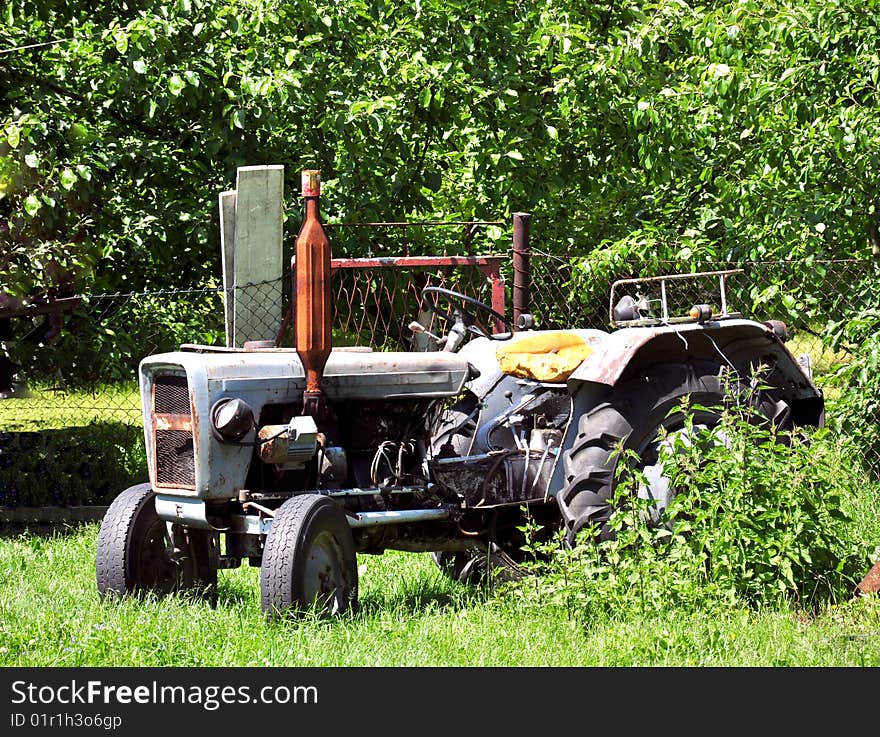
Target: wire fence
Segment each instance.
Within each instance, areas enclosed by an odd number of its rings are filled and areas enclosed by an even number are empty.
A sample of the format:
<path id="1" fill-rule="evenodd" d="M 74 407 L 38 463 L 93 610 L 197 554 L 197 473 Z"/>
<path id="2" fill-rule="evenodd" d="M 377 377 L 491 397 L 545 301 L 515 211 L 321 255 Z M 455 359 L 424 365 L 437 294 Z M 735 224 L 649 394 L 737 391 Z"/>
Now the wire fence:
<path id="1" fill-rule="evenodd" d="M 289 280 L 246 285 L 237 289 L 235 301 L 219 287 L 81 296 L 67 305 L 61 319 L 44 314 L 0 319 L 0 361 L 13 366 L 18 380 L 5 386 L 0 364 L 0 430 L 0 507 L 106 504 L 123 488 L 146 478 L 137 369 L 141 357 L 176 349 L 182 344 L 227 345 L 227 334 L 292 347 L 295 306 Z M 860 441 L 867 470 L 880 475 L 880 409 L 864 367 L 870 366 L 870 318 L 876 314 L 876 288 L 880 283 L 878 263 L 866 260 L 705 264 L 607 262 L 584 256 L 559 256 L 532 250 L 529 261 L 528 306 L 539 329 L 585 327 L 610 330 L 611 286 L 617 280 L 677 273 L 731 270 L 723 304 L 717 275 L 667 283 L 666 304 L 672 314 L 699 303 L 761 321 L 778 318 L 788 324 L 792 353 L 810 355 L 815 382 L 825 390 L 829 421 Z M 510 256 L 461 257 L 338 259 L 333 268 L 333 344 L 340 346 L 365 345 L 377 350 L 425 350 L 427 339 L 407 326 L 416 319 L 432 332 L 443 332 L 442 310 L 429 310 L 421 290 L 435 285 L 466 293 L 510 316 L 512 281 Z M 661 309 L 656 284 L 639 284 L 646 311 Z M 863 334 L 852 331 L 853 319 L 862 319 Z"/>
<path id="2" fill-rule="evenodd" d="M 538 324 L 544 328 L 563 328 L 572 324 L 572 315 L 579 326 L 607 329 L 611 326 L 612 287 L 617 281 L 671 274 L 689 275 L 688 279 L 665 282 L 666 296 L 670 315 L 686 315 L 691 306 L 707 302 L 717 315 L 721 309 L 720 279 L 713 272 L 734 272 L 725 278 L 727 312 L 758 321 L 782 320 L 790 334 L 789 349 L 796 355 L 809 354 L 816 382 L 827 384 L 857 357 L 858 346 L 847 340 L 844 328 L 854 316 L 870 312 L 876 305 L 876 287 L 880 282 L 880 263 L 866 260 L 838 260 L 803 262 L 733 262 L 686 265 L 660 261 L 647 268 L 642 264 L 620 262 L 598 266 L 585 257 L 562 257 L 538 253 L 531 258 L 532 305 Z M 621 285 L 616 291 L 617 296 L 642 292 L 650 308 L 659 310 L 659 283 Z M 689 276 L 707 272 L 707 276 Z"/>
<path id="3" fill-rule="evenodd" d="M 61 328 L 51 340 L 58 322 L 47 313 L 6 319 L 0 356 L 8 365 L 7 384 L 0 389 L 0 434 L 0 506 L 100 505 L 109 503 L 120 490 L 147 477 L 142 438 L 142 415 L 137 380 L 138 361 L 148 355 L 176 350 L 182 345 L 241 346 L 247 341 L 267 341 L 280 346 L 294 346 L 295 307 L 290 279 L 242 285 L 229 294 L 218 288 L 84 295 L 65 308 Z M 431 332 L 442 331 L 443 309 L 431 309 L 421 290 L 436 285 L 471 295 L 504 312 L 503 257 L 459 257 L 436 256 L 389 259 L 341 259 L 333 262 L 333 345 L 342 346 L 365 345 L 377 350 L 424 350 L 426 337 L 407 328 L 416 318 Z"/>

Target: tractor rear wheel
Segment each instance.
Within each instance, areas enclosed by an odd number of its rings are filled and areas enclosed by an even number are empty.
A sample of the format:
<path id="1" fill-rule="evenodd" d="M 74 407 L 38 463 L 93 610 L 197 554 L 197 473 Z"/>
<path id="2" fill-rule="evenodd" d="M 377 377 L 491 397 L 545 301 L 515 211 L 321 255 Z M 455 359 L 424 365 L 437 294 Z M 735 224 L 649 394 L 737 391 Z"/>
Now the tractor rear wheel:
<path id="1" fill-rule="evenodd" d="M 262 610 L 267 617 L 278 618 L 288 614 L 304 613 L 313 608 L 324 614 L 338 615 L 357 609 L 358 587 L 358 571 L 353 536 L 344 511 L 340 505 L 327 497 L 316 494 L 305 494 L 288 499 L 277 510 L 264 547 L 260 576 Z"/>
<path id="2" fill-rule="evenodd" d="M 772 421 L 781 430 L 791 429 L 790 408 L 786 403 L 775 398 L 770 391 L 753 389 L 743 381 L 731 382 L 734 392 L 726 391 L 721 365 L 714 362 L 697 360 L 684 363 L 654 365 L 639 375 L 612 388 L 602 402 L 579 418 L 575 443 L 563 455 L 565 485 L 556 497 L 565 523 L 567 544 L 574 545 L 577 534 L 584 528 L 595 527 L 600 540 L 614 537 L 609 522 L 612 512 L 612 502 L 619 479 L 618 467 L 624 455 L 619 450 L 634 452 L 640 460 L 637 464 L 664 494 L 669 481 L 660 477 L 658 458 L 661 429 L 670 434 L 684 431 L 685 415 L 677 409 L 685 397 L 689 397 L 694 427 L 711 427 L 717 424 L 724 402 L 747 402 L 755 411 L 756 417 Z M 657 493 L 648 490 L 649 498 L 658 499 Z"/>
<path id="3" fill-rule="evenodd" d="M 496 552 L 478 551 L 436 551 L 431 553 L 432 560 L 443 573 L 453 580 L 472 585 L 480 585 L 489 580 L 511 581 L 523 579 L 524 575 L 522 568 L 510 557 Z"/>

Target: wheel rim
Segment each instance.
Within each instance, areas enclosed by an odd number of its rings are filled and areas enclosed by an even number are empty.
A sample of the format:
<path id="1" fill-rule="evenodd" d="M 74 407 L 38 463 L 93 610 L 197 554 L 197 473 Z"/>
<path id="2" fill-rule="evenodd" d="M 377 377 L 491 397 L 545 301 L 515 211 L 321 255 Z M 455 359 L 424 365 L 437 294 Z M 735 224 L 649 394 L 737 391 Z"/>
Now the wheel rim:
<path id="1" fill-rule="evenodd" d="M 160 520 L 156 520 L 148 529 L 144 535 L 137 559 L 137 583 L 142 588 L 166 594 L 174 590 L 178 581 L 178 566 L 169 554 L 169 548 L 166 537 L 166 524 Z"/>
<path id="2" fill-rule="evenodd" d="M 667 457 L 671 453 L 682 454 L 694 444 L 699 434 L 710 429 L 716 423 L 710 422 L 695 423 L 688 427 L 683 426 L 668 431 L 662 439 L 655 438 L 639 455 L 645 461 L 638 466 L 644 476 L 645 483 L 639 483 L 637 497 L 652 502 L 649 508 L 649 514 L 652 522 L 659 523 L 669 505 L 680 490 L 674 488 L 665 474 L 661 457 Z M 723 433 L 716 442 L 724 442 Z"/>
<path id="3" fill-rule="evenodd" d="M 308 551 L 303 570 L 303 592 L 306 602 L 315 603 L 332 614 L 345 610 L 348 585 L 343 547 L 331 532 L 324 531 L 316 535 Z"/>

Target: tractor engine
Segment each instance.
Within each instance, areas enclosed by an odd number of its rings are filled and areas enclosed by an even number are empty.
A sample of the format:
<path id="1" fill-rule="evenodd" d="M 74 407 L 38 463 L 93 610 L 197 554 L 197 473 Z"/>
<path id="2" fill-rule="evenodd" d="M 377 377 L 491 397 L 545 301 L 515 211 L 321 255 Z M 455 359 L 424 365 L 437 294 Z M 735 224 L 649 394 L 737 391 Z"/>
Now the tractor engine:
<path id="1" fill-rule="evenodd" d="M 185 350 L 145 358 L 139 367 L 150 480 L 158 493 L 220 502 L 241 497 L 243 491 L 262 494 L 323 489 L 372 488 L 427 484 L 425 463 L 429 432 L 440 410 L 440 402 L 459 395 L 471 371 L 467 360 L 453 353 L 385 353 L 339 348 L 330 353 L 322 383 L 323 399 L 316 414 L 303 414 L 306 374 L 295 349 L 245 350 L 190 346 Z"/>

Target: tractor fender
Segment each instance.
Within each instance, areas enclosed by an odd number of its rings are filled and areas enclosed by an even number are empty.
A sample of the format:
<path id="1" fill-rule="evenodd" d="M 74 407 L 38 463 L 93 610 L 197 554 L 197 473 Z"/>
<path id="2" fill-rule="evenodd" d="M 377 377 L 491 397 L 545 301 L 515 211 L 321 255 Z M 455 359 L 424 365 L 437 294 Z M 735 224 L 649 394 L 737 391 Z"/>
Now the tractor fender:
<path id="1" fill-rule="evenodd" d="M 761 365 L 768 366 L 768 374 L 762 379 L 779 388 L 787 401 L 805 404 L 805 420 L 814 419 L 818 423 L 823 405 L 821 392 L 785 345 L 773 324 L 743 319 L 730 319 L 700 323 L 667 324 L 659 326 L 622 328 L 609 334 L 575 370 L 568 379 L 568 390 L 576 395 L 586 383 L 613 386 L 648 366 L 666 362 L 680 362 L 699 359 L 710 360 L 729 365 L 745 376 Z"/>

